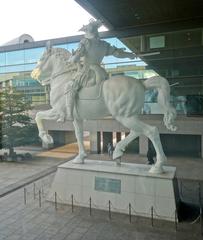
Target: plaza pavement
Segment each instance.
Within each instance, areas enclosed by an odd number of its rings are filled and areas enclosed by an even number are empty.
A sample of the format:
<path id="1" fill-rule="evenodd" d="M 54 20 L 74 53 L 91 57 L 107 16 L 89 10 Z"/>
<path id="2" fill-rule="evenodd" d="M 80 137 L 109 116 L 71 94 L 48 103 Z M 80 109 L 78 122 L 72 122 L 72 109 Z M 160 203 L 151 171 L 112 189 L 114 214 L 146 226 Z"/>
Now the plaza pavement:
<path id="1" fill-rule="evenodd" d="M 88 208 L 73 207 L 73 213 L 71 206 L 58 204 L 56 209 L 54 204 L 46 201 L 46 195 L 47 193 L 54 174 L 49 175 L 35 182 L 35 191 L 32 184 L 26 186 L 26 188 L 22 188 L 4 197 L 0 198 L 0 240 L 85 240 L 168 240 L 198 240 L 202 239 L 200 232 L 200 227 L 198 222 L 193 224 L 185 223 L 179 223 L 176 231 L 174 222 L 171 222 L 154 220 L 153 227 L 150 219 L 133 216 L 130 224 L 128 215 L 112 213 L 110 219 L 107 211 L 104 211 L 92 209 L 91 216 Z M 26 202 L 25 199 L 25 191 L 26 193 Z M 41 195 L 38 194 L 40 190 Z"/>
<path id="2" fill-rule="evenodd" d="M 67 150 L 63 147 L 49 151 L 36 150 L 33 160 L 17 162 L 0 162 L 0 239 L 9 240 L 55 240 L 74 240 L 78 239 L 89 240 L 122 240 L 132 239 L 139 240 L 149 239 L 152 240 L 198 240 L 203 239 L 200 233 L 200 225 L 198 221 L 192 223 L 178 223 L 178 231 L 175 230 L 175 224 L 169 222 L 156 220 L 153 228 L 151 225 L 151 220 L 138 217 L 132 217 L 132 223 L 129 223 L 129 219 L 128 215 L 112 213 L 112 219 L 109 220 L 107 211 L 93 210 L 91 218 L 89 215 L 89 209 L 85 208 L 74 207 L 73 214 L 70 206 L 64 205 L 58 205 L 56 212 L 54 204 L 46 201 L 46 194 L 52 181 L 57 165 L 72 158 L 76 153 Z M 168 164 L 177 166 L 177 177 L 181 178 L 188 181 L 192 179 L 191 185 L 188 190 L 195 189 L 193 179 L 202 181 L 203 164 L 201 159 L 169 158 Z M 147 157 L 131 155 L 127 155 L 121 160 L 125 161 L 145 163 Z M 91 155 L 87 156 L 91 159 L 109 160 L 108 154 L 96 155 Z M 39 189 L 41 192 L 41 208 L 39 205 Z M 26 191 L 26 205 L 24 200 Z M 186 160 L 188 164 L 183 164 Z M 35 186 L 35 195 L 34 192 L 34 184 Z"/>

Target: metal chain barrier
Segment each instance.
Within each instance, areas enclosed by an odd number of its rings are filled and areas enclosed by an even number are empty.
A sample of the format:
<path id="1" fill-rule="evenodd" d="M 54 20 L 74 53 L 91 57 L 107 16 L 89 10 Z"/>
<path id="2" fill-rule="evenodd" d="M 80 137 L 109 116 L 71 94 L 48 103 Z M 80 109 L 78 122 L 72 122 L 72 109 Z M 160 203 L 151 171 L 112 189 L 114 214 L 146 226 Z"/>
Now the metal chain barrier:
<path id="1" fill-rule="evenodd" d="M 106 210 L 108 213 L 108 217 L 110 221 L 112 218 L 112 211 L 115 212 L 124 213 L 128 215 L 130 224 L 132 221 L 132 215 L 137 216 L 150 217 L 151 222 L 151 226 L 154 227 L 154 219 L 156 218 L 160 219 L 162 218 L 170 220 L 173 219 L 176 232 L 178 229 L 178 215 L 176 210 L 169 216 L 164 216 L 159 214 L 154 206 L 151 206 L 147 212 L 138 212 L 130 202 L 125 208 L 121 208 L 115 207 L 113 203 L 109 200 L 105 205 L 97 205 L 94 201 L 91 196 L 84 202 L 79 202 L 72 193 L 69 199 L 62 199 L 56 191 L 50 196 L 47 198 L 54 203 L 54 207 L 56 211 L 59 209 L 59 203 L 67 204 L 69 209 L 71 205 L 71 211 L 73 214 L 75 206 L 84 207 L 89 208 L 89 215 L 92 216 L 93 212 L 93 208 L 100 210 Z M 44 187 L 50 186 L 50 181 L 40 181 L 42 182 L 37 181 L 32 184 L 28 185 L 28 187 L 23 187 L 23 199 L 24 205 L 27 205 L 29 202 L 38 201 L 39 207 L 41 208 L 43 207 L 42 202 L 46 197 L 48 193 L 48 189 Z M 189 224 L 194 224 L 200 221 L 200 227 L 201 235 L 203 235 L 202 216 L 202 210 L 201 189 L 201 185 L 202 184 L 198 183 L 198 188 L 197 188 L 199 195 L 199 204 L 200 208 L 198 217 L 192 222 Z M 181 184 L 182 187 L 186 187 L 182 183 Z M 189 192 L 193 190 L 188 189 Z"/>

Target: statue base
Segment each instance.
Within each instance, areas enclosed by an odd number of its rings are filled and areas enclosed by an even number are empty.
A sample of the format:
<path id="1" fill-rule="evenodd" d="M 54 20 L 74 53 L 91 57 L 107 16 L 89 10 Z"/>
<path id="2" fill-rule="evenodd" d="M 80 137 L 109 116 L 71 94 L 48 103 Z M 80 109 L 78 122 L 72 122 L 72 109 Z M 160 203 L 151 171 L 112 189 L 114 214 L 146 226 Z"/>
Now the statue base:
<path id="1" fill-rule="evenodd" d="M 175 178 L 175 174 L 176 168 L 164 166 L 164 174 L 155 174 L 149 173 L 150 166 L 142 164 L 122 163 L 121 166 L 117 166 L 115 162 L 111 161 L 85 160 L 85 164 L 75 164 L 71 161 L 65 163 L 59 166 L 58 167 L 48 198 L 49 201 L 54 201 L 57 195 L 57 202 L 65 204 L 72 204 L 85 207 L 90 207 L 90 197 L 91 199 L 91 207 L 109 211 L 109 200 L 111 211 L 129 214 L 129 204 L 130 206 L 132 215 L 142 216 L 151 218 L 152 214 L 154 218 L 162 219 L 171 221 L 175 221 L 176 215 L 176 210 L 178 206 L 179 199 L 177 182 Z"/>

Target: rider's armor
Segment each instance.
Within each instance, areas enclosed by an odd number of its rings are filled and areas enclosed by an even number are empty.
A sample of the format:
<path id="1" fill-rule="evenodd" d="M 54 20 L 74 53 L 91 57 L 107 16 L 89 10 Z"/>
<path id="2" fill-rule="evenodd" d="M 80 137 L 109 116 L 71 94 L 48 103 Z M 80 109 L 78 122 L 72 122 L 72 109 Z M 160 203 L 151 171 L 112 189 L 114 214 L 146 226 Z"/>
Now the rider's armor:
<path id="1" fill-rule="evenodd" d="M 104 80 L 108 78 L 108 75 L 104 68 L 101 67 L 101 63 L 104 57 L 104 56 L 113 55 L 117 57 L 123 58 L 127 57 L 134 58 L 136 54 L 126 52 L 122 49 L 117 48 L 104 41 L 99 39 L 97 30 L 99 26 L 94 26 L 95 22 L 91 22 L 90 24 L 85 26 L 82 30 L 86 32 L 84 40 L 82 39 L 78 48 L 74 53 L 70 61 L 78 64 L 78 70 L 73 78 L 67 85 L 66 93 L 67 95 L 66 99 L 67 104 L 67 108 L 66 115 L 67 119 L 72 120 L 73 118 L 73 111 L 76 93 L 83 87 L 89 87 L 95 85 Z M 93 24 L 94 28 L 87 28 Z M 96 79 L 96 75 L 99 76 Z M 98 78 L 100 82 L 97 82 Z"/>

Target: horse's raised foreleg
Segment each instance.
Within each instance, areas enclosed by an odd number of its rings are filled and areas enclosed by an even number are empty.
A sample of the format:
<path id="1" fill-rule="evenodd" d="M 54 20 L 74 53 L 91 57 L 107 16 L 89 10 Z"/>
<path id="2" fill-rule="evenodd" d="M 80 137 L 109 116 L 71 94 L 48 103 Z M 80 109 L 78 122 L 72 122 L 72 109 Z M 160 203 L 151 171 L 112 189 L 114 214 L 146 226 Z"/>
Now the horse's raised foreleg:
<path id="1" fill-rule="evenodd" d="M 135 132 L 134 130 L 130 130 L 130 132 L 127 137 L 124 137 L 126 138 L 120 141 L 116 144 L 116 147 L 113 153 L 113 157 L 114 161 L 116 159 L 122 158 L 121 157 L 123 154 L 128 144 L 132 141 L 139 136 L 139 133 Z"/>
<path id="2" fill-rule="evenodd" d="M 73 124 L 75 129 L 75 133 L 79 149 L 79 153 L 73 160 L 74 163 L 84 163 L 84 159 L 87 157 L 87 153 L 86 155 L 83 139 L 83 121 L 81 120 L 77 120 L 75 118 Z"/>
<path id="3" fill-rule="evenodd" d="M 136 132 L 137 136 L 142 135 L 144 135 L 150 139 L 153 144 L 154 147 L 156 152 L 157 160 L 150 170 L 151 173 L 162 173 L 163 171 L 163 167 L 162 167 L 166 160 L 166 157 L 163 151 L 162 145 L 160 139 L 159 133 L 157 127 L 151 126 L 140 121 L 137 117 L 138 116 L 134 116 L 130 117 L 117 117 L 116 119 L 120 122 L 125 126 L 130 129 Z M 129 133 L 128 137 L 130 135 Z"/>
<path id="4" fill-rule="evenodd" d="M 49 109 L 51 110 L 48 110 L 40 112 L 37 113 L 35 119 L 38 129 L 39 133 L 39 137 L 40 137 L 43 143 L 48 144 L 53 144 L 53 139 L 48 133 L 45 129 L 43 124 L 43 120 L 56 120 L 58 118 L 58 114 L 53 109 Z"/>

